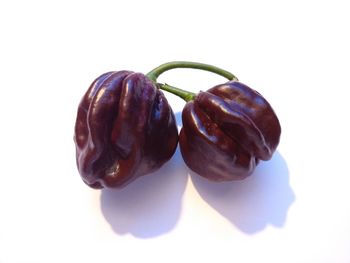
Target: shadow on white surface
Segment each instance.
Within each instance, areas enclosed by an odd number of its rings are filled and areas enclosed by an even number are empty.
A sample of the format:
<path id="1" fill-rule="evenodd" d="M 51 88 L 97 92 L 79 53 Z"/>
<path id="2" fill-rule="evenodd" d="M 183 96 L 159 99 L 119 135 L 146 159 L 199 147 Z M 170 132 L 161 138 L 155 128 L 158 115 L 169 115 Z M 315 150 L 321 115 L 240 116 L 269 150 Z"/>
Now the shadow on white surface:
<path id="1" fill-rule="evenodd" d="M 181 159 L 181 155 L 178 148 L 172 159 L 156 172 L 139 178 L 122 189 L 103 189 L 101 193 L 101 209 L 105 218 L 117 234 L 125 234 L 129 233 L 140 238 L 151 238 L 171 231 L 175 226 L 180 216 L 182 202 L 182 198 L 188 178 L 187 169 Z"/>
<path id="2" fill-rule="evenodd" d="M 283 227 L 286 220 L 288 210 L 295 199 L 295 195 L 289 184 L 289 174 L 287 164 L 279 152 L 276 152 L 271 160 L 266 162 L 261 162 L 257 167 L 253 175 L 242 181 L 218 183 L 211 182 L 190 171 L 192 182 L 203 199 L 244 233 L 253 234 L 264 229 L 269 224 L 278 227 Z"/>

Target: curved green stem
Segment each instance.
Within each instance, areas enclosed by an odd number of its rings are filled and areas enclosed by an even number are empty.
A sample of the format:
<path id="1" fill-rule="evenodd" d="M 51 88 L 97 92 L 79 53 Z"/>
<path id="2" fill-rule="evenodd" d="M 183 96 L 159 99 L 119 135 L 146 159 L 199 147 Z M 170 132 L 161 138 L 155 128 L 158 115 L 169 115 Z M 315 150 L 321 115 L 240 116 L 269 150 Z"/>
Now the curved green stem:
<path id="1" fill-rule="evenodd" d="M 229 80 L 239 80 L 233 74 L 227 71 L 217 67 L 211 65 L 200 63 L 195 62 L 179 61 L 172 61 L 174 62 L 169 62 L 161 65 L 149 72 L 149 73 L 145 75 L 153 81 L 156 82 L 158 77 L 163 73 L 166 71 L 177 68 L 190 68 L 203 70 L 215 73 L 228 79 Z"/>
<path id="2" fill-rule="evenodd" d="M 186 91 L 167 84 L 166 83 L 162 84 L 160 83 L 155 84 L 161 89 L 169 92 L 177 96 L 182 98 L 183 99 L 187 102 L 192 100 L 195 98 L 196 94 L 191 92 Z"/>

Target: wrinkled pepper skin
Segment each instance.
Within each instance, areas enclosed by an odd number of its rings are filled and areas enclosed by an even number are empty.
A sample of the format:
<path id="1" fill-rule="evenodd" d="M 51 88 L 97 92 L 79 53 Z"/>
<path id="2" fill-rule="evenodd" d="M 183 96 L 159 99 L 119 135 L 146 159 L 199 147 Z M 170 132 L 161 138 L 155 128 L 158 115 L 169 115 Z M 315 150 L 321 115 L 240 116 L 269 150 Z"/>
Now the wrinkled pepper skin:
<path id="1" fill-rule="evenodd" d="M 237 81 L 231 81 L 224 84 L 216 86 L 205 92 L 201 92 L 191 101 L 186 104 L 182 114 L 183 127 L 180 133 L 179 143 L 182 155 L 185 162 L 190 169 L 202 176 L 212 181 L 223 181 L 242 180 L 251 174 L 254 170 L 259 160 L 269 160 L 278 145 L 281 132 L 279 120 L 270 105 L 259 93 L 245 85 Z"/>
<path id="2" fill-rule="evenodd" d="M 162 92 L 143 74 L 129 71 L 107 72 L 96 79 L 91 85 L 81 101 L 78 109 L 75 127 L 76 160 L 79 172 L 84 182 L 92 188 L 102 188 L 106 187 L 115 188 L 123 187 L 137 178 L 156 170 L 172 157 L 176 149 L 178 138 L 177 126 L 173 112 Z"/>

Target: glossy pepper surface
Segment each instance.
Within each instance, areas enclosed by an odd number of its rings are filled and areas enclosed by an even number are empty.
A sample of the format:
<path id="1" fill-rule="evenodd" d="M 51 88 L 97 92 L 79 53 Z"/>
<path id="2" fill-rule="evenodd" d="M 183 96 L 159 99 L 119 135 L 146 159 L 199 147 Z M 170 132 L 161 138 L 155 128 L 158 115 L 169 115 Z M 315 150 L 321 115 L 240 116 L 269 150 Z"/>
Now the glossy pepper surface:
<path id="1" fill-rule="evenodd" d="M 182 155 L 187 166 L 200 175 L 212 181 L 223 181 L 240 180 L 245 178 L 253 172 L 259 160 L 269 160 L 278 145 L 281 131 L 279 120 L 270 105 L 259 93 L 240 82 L 236 81 L 230 81 L 225 84 L 219 85 L 212 88 L 205 92 L 201 92 L 185 105 L 182 115 L 183 127 L 180 133 L 180 138 L 179 142 Z"/>
<path id="2" fill-rule="evenodd" d="M 155 84 L 143 74 L 129 71 L 107 72 L 97 78 L 91 85 L 81 101 L 78 110 L 75 127 L 76 160 L 79 172 L 84 182 L 92 188 L 115 187 L 123 187 L 140 176 L 153 172 L 171 158 L 175 151 L 178 140 L 178 134 L 174 114 L 162 92 L 156 88 Z"/>

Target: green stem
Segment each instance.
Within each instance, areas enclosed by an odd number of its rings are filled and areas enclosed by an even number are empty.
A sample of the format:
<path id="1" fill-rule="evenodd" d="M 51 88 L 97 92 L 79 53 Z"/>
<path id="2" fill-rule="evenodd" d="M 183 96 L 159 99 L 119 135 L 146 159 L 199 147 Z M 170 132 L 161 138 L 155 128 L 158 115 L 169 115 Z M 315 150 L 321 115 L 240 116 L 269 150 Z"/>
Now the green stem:
<path id="1" fill-rule="evenodd" d="M 174 62 L 169 62 L 161 65 L 149 72 L 147 75 L 152 81 L 156 82 L 158 77 L 163 73 L 169 70 L 177 68 L 190 68 L 203 70 L 215 73 L 228 79 L 229 80 L 239 80 L 233 74 L 227 71 L 217 67 L 211 65 L 200 63 L 195 62 L 177 61 L 172 61 Z"/>
<path id="2" fill-rule="evenodd" d="M 162 84 L 161 83 L 157 83 L 157 86 L 161 89 L 169 92 L 177 96 L 182 98 L 183 99 L 187 102 L 190 101 L 194 99 L 196 94 L 191 92 L 186 91 L 167 84 L 166 83 Z"/>

